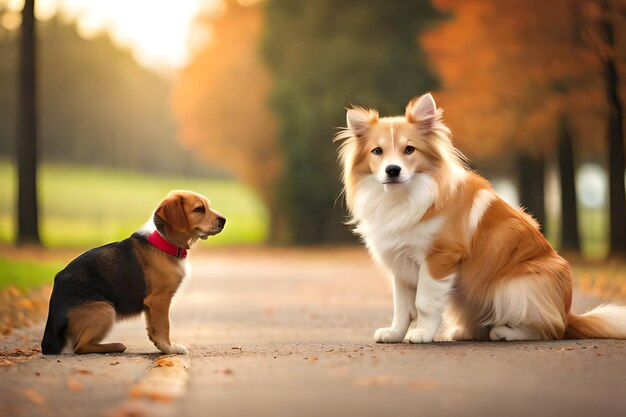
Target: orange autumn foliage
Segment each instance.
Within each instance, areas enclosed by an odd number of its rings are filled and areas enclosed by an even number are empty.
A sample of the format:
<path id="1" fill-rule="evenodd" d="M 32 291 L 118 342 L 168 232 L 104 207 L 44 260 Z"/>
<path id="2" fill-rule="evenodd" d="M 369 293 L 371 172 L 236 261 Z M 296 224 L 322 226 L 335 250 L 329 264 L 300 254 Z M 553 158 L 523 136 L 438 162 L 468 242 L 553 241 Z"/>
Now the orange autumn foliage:
<path id="1" fill-rule="evenodd" d="M 186 146 L 202 155 L 206 161 L 231 173 L 240 180 L 256 189 L 268 203 L 272 198 L 272 184 L 280 168 L 279 158 L 275 141 L 277 123 L 268 106 L 271 82 L 259 53 L 259 44 L 262 34 L 264 19 L 261 5 L 243 6 L 235 2 L 228 2 L 222 15 L 203 19 L 199 24 L 207 26 L 211 32 L 210 43 L 197 53 L 192 63 L 181 71 L 175 83 L 172 96 L 172 104 L 175 117 L 179 125 L 178 136 Z"/>
<path id="2" fill-rule="evenodd" d="M 592 150 L 603 136 L 604 105 L 601 74 L 599 74 L 597 57 L 579 36 L 586 17 L 577 3 L 566 0 L 487 1 L 483 0 L 435 0 L 435 6 L 452 13 L 452 18 L 423 36 L 421 41 L 430 55 L 432 64 L 439 74 L 442 86 L 438 101 L 447 112 L 447 120 L 454 132 L 458 146 L 472 158 L 484 160 L 518 151 L 534 154 L 548 154 L 554 151 L 561 121 L 564 117 Z"/>

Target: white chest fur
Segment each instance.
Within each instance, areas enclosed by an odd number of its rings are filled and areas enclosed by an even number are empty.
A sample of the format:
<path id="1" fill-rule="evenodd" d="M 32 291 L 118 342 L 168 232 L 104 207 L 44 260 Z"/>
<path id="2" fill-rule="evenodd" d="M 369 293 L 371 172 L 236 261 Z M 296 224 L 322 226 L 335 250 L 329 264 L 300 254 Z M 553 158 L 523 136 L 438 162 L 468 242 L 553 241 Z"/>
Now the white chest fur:
<path id="1" fill-rule="evenodd" d="M 438 216 L 424 221 L 420 220 L 435 201 L 437 190 L 434 180 L 429 175 L 421 174 L 408 184 L 397 186 L 393 189 L 384 190 L 376 180 L 366 179 L 360 183 L 355 195 L 354 219 L 357 224 L 355 232 L 362 236 L 374 259 L 392 272 L 397 277 L 413 283 L 417 283 L 419 267 L 423 262 L 435 234 L 439 231 L 444 219 Z"/>

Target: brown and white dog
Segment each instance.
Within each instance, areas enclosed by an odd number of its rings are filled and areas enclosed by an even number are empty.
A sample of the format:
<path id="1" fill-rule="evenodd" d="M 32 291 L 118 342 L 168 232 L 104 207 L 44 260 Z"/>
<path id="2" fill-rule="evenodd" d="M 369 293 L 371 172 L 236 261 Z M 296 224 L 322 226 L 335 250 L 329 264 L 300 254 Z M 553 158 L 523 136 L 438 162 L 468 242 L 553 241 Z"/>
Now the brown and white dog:
<path id="1" fill-rule="evenodd" d="M 465 168 L 463 156 L 452 146 L 450 131 L 443 122 L 442 113 L 429 93 L 409 102 L 404 116 L 380 118 L 376 111 L 357 107 L 347 110 L 347 126 L 335 139 L 342 141 L 340 152 L 347 205 L 351 214 L 355 232 L 363 238 L 373 258 L 393 275 L 394 316 L 390 327 L 378 329 L 374 336 L 376 342 L 391 343 L 407 340 L 412 343 L 433 342 L 445 314 L 448 333 L 445 338 L 456 340 L 531 340 L 573 338 L 626 338 L 626 307 L 604 305 L 578 317 L 570 312 L 572 297 L 572 274 L 570 266 L 543 237 L 535 220 L 521 209 L 512 207 L 500 198 L 485 179 Z M 413 319 L 416 327 L 408 330 Z"/>
<path id="2" fill-rule="evenodd" d="M 56 275 L 50 302 L 48 318 L 42 342 L 42 354 L 61 354 L 69 338 L 75 354 L 125 352 L 126 346 L 121 343 L 100 344 L 110 330 L 115 320 L 145 313 L 149 338 L 161 352 L 168 354 L 187 354 L 186 347 L 170 342 L 169 308 L 172 298 L 180 285 L 186 273 L 186 252 L 199 240 L 221 232 L 226 221 L 224 217 L 210 208 L 209 199 L 199 194 L 188 191 L 171 191 L 152 215 L 156 229 L 152 233 L 137 232 L 127 239 L 90 250 L 72 261 Z"/>

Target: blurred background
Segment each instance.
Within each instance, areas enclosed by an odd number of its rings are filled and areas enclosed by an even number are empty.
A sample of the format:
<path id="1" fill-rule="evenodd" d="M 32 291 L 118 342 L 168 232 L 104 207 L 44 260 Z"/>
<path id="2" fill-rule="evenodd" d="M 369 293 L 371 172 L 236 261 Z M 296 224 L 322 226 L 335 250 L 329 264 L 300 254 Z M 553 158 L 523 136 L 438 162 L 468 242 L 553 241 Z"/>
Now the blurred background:
<path id="1" fill-rule="evenodd" d="M 541 223 L 552 244 L 571 256 L 593 259 L 626 255 L 626 211 L 624 159 L 623 102 L 626 89 L 625 0 L 431 0 L 318 0 L 310 2 L 291 0 L 130 0 L 36 0 L 32 19 L 33 0 L 0 0 L 0 245 L 7 248 L 16 243 L 42 245 L 47 248 L 85 248 L 124 238 L 140 226 L 168 190 L 185 187 L 207 195 L 229 220 L 226 232 L 208 241 L 213 245 L 309 245 L 355 243 L 346 226 L 333 136 L 345 122 L 345 108 L 351 104 L 377 108 L 384 115 L 401 114 L 411 97 L 432 90 L 454 134 L 454 143 L 510 203 L 524 205 Z"/>

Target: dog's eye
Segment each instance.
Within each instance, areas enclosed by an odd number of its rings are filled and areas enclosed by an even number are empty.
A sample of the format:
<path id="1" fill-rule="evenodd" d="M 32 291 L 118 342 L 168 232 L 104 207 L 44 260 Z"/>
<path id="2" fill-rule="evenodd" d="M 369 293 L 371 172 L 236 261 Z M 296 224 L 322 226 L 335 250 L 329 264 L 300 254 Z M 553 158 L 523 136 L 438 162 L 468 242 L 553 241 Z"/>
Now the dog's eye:
<path id="1" fill-rule="evenodd" d="M 203 206 L 199 206 L 195 208 L 194 207 L 193 212 L 198 213 L 205 213 L 205 207 Z"/>
<path id="2" fill-rule="evenodd" d="M 415 150 L 416 149 L 412 146 L 407 146 L 404 151 L 405 154 L 412 154 Z"/>
<path id="3" fill-rule="evenodd" d="M 382 155 L 383 151 L 382 148 L 378 147 L 374 148 L 371 152 L 372 153 L 375 155 Z"/>

